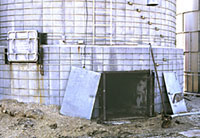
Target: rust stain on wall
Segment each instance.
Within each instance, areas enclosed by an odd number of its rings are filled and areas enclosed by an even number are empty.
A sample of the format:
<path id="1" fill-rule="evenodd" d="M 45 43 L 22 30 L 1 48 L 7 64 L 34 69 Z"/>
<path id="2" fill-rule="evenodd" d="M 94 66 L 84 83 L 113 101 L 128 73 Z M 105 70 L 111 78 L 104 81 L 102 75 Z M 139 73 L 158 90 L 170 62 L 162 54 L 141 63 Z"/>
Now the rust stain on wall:
<path id="1" fill-rule="evenodd" d="M 11 76 L 10 80 L 11 84 L 10 82 L 11 87 L 10 85 L 11 90 L 10 91 L 10 92 L 12 96 L 12 91 L 14 83 L 14 81 L 13 77 L 14 79 L 13 74 L 13 67 L 11 62 L 10 67 L 10 78 Z"/>
<path id="2" fill-rule="evenodd" d="M 80 55 L 80 45 L 78 48 L 78 52 Z"/>
<path id="3" fill-rule="evenodd" d="M 38 90 L 37 88 L 39 95 L 39 100 L 40 104 L 43 104 L 44 103 L 43 99 L 44 95 L 44 79 L 42 75 L 41 76 L 40 78 L 40 68 L 38 64 L 37 66 L 37 72 L 38 76 L 37 77 L 38 81 L 37 79 L 38 83 Z M 38 95 L 35 97 L 38 98 Z"/>

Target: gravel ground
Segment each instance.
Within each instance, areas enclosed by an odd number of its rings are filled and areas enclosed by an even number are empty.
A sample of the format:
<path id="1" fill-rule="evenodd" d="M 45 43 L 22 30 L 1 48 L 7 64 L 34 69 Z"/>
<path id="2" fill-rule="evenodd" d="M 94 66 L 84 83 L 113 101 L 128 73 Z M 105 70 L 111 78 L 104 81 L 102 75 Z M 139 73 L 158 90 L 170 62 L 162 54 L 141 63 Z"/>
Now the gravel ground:
<path id="1" fill-rule="evenodd" d="M 169 128 L 161 128 L 162 121 L 160 115 L 151 118 L 130 120 L 125 122 L 129 123 L 115 124 L 110 123 L 102 124 L 97 124 L 96 122 L 78 118 L 64 116 L 59 114 L 59 107 L 54 105 L 49 105 L 49 106 L 32 103 L 27 104 L 13 100 L 2 100 L 0 103 L 0 138 L 69 138 L 73 137 L 88 138 L 99 137 L 116 138 L 120 137 L 143 138 L 147 137 L 150 138 L 186 138 L 178 132 L 190 130 L 200 130 L 200 115 L 196 115 L 184 117 L 180 117 L 172 120 Z M 191 96 L 187 96 L 187 99 L 190 99 L 192 101 L 186 100 L 189 111 L 200 111 L 199 97 Z"/>

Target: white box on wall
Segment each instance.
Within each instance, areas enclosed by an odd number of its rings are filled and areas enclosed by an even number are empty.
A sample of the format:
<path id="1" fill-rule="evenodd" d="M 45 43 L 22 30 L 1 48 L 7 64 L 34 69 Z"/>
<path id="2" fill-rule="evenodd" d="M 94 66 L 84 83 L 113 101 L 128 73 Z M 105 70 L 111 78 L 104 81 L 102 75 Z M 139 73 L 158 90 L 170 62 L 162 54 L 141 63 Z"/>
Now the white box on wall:
<path id="1" fill-rule="evenodd" d="M 38 58 L 38 35 L 37 31 L 33 30 L 26 30 L 22 31 L 9 31 L 8 34 L 8 44 L 9 42 L 8 49 L 8 54 L 7 52 L 8 57 L 8 61 L 11 62 L 37 62 Z"/>

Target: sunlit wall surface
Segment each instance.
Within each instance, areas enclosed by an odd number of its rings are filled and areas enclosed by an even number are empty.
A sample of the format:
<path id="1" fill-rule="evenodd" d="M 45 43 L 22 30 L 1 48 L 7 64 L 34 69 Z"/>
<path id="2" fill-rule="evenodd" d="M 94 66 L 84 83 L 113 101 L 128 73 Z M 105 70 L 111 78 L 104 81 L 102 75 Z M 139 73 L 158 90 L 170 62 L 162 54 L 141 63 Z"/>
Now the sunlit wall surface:
<path id="1" fill-rule="evenodd" d="M 0 44 L 7 45 L 7 32 L 13 30 L 28 30 L 32 29 L 43 33 L 47 33 L 47 43 L 51 45 L 60 44 L 77 44 L 80 40 L 84 41 L 88 45 L 129 45 L 142 44 L 151 42 L 153 46 L 160 46 L 175 47 L 175 41 L 176 33 L 175 35 L 176 13 L 175 14 L 176 6 L 176 0 L 158 0 L 158 6 L 154 7 L 147 7 L 147 0 L 96 0 L 75 0 L 0 0 L 0 22 Z"/>
<path id="2" fill-rule="evenodd" d="M 177 47 L 182 48 L 184 48 L 185 52 L 185 91 L 194 92 L 200 92 L 200 1 L 198 0 L 177 0 Z"/>
<path id="3" fill-rule="evenodd" d="M 165 90 L 162 73 L 165 72 L 175 72 L 181 85 L 183 82 L 183 50 L 175 48 L 176 28 L 176 0 L 158 0 L 158 7 L 147 7 L 147 0 L 69 0 L 0 0 L 0 99 L 8 98 L 26 102 L 34 102 L 48 104 L 54 104 L 61 105 L 72 66 L 80 67 L 81 69 L 84 65 L 87 70 L 92 70 L 97 72 L 112 71 L 125 71 L 148 70 L 154 70 L 154 68 L 148 44 L 152 43 L 154 54 L 163 93 Z M 36 30 L 40 33 L 47 33 L 46 44 L 39 45 L 44 51 L 43 63 L 44 75 L 42 76 L 40 72 L 41 68 L 35 63 L 18 63 L 4 64 L 5 57 L 4 50 L 8 46 L 7 33 L 12 30 Z M 156 111 L 161 111 L 161 99 L 157 83 L 155 79 L 155 85 L 154 106 Z"/>

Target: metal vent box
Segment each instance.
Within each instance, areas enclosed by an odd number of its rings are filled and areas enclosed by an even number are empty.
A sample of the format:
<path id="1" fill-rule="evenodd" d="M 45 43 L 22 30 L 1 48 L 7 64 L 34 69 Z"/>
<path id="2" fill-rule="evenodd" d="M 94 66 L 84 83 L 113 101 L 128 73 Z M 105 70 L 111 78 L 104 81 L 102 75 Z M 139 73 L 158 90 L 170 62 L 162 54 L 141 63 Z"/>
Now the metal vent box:
<path id="1" fill-rule="evenodd" d="M 9 31 L 8 34 L 8 44 L 9 42 L 8 49 L 8 54 L 7 52 L 8 57 L 8 61 L 11 62 L 37 62 L 38 58 L 38 32 L 34 30 L 25 30 L 23 31 Z"/>

